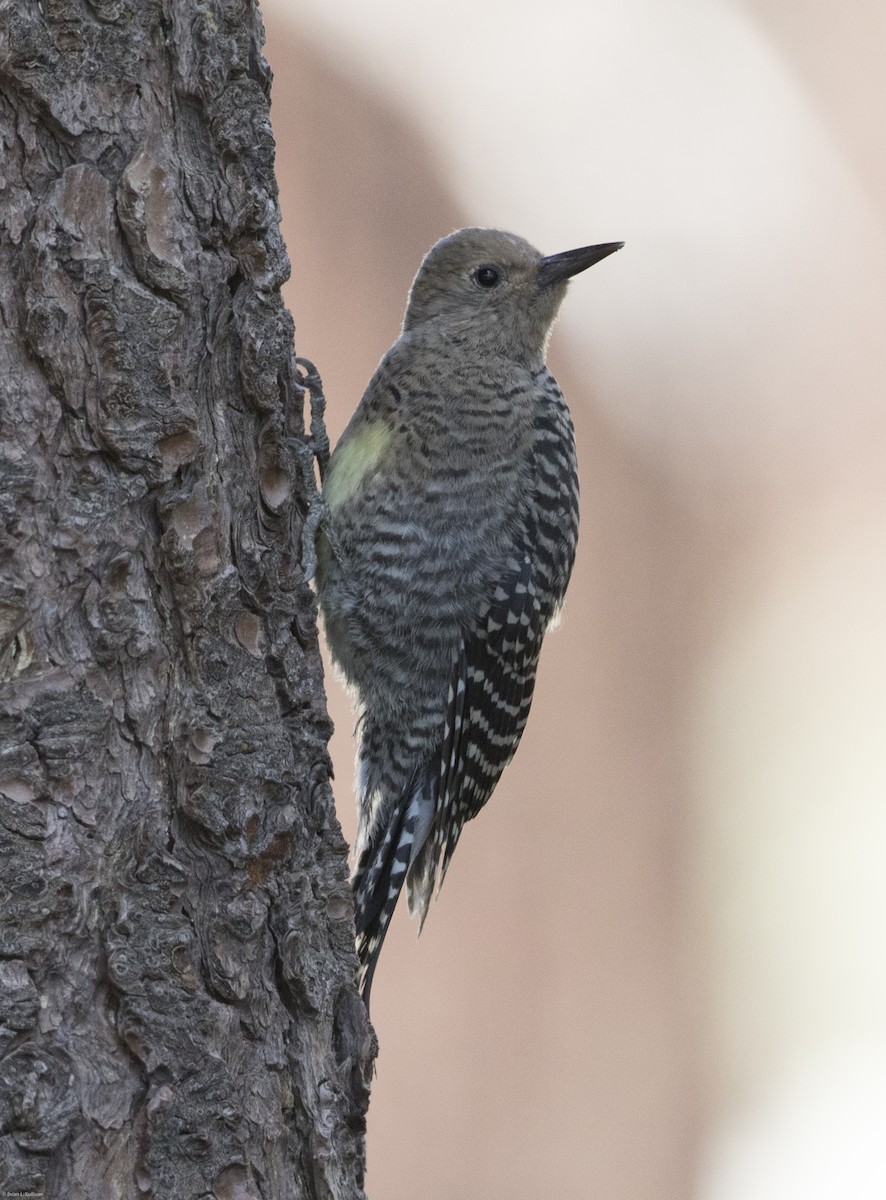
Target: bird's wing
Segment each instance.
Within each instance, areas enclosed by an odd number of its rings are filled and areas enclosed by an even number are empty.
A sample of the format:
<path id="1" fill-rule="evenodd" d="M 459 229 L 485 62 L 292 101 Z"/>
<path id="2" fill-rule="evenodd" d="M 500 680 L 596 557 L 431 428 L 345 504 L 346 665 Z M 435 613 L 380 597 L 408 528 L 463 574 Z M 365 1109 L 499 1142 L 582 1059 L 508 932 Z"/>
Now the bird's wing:
<path id="1" fill-rule="evenodd" d="M 447 731 L 451 721 L 454 732 L 448 763 L 442 756 L 436 837 L 444 855 L 441 883 L 464 823 L 476 815 L 489 798 L 503 770 L 513 756 L 527 722 L 544 628 L 541 606 L 534 580 L 533 559 L 528 551 L 509 561 L 507 572 L 495 589 L 489 608 L 473 632 L 466 639 L 454 671 L 447 714 Z M 463 700 L 457 695 L 464 688 Z"/>
<path id="2" fill-rule="evenodd" d="M 409 908 L 424 920 L 438 873 L 441 885 L 464 824 L 478 813 L 491 795 L 504 768 L 513 757 L 528 718 L 542 638 L 547 623 L 534 578 L 533 559 L 527 548 L 509 558 L 506 568 L 480 621 L 464 638 L 453 660 L 444 730 L 437 760 L 438 779 L 434 821 L 428 837 L 409 874 Z"/>

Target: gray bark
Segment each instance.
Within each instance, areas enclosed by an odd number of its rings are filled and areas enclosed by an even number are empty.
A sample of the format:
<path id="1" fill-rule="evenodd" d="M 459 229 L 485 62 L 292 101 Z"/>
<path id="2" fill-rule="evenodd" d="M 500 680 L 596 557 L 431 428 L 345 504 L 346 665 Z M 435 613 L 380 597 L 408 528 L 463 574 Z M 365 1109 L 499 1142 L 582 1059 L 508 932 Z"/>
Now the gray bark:
<path id="1" fill-rule="evenodd" d="M 16 0 L 0 7 L 0 507 L 0 672 L 0 1187 L 60 1199 L 362 1197 L 364 1117 L 375 1041 L 354 987 L 353 916 L 343 840 L 334 815 L 315 605 L 299 558 L 307 502 L 294 443 L 305 436 L 291 325 L 278 291 L 290 268 L 279 232 L 261 19 L 250 0 Z"/>

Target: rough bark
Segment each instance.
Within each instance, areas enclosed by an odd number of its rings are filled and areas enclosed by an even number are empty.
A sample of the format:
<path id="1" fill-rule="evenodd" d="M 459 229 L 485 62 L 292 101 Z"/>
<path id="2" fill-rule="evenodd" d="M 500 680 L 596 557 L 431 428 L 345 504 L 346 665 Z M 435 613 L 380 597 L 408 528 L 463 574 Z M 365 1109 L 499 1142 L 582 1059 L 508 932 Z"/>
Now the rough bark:
<path id="1" fill-rule="evenodd" d="M 296 450 L 303 433 L 302 396 L 294 369 L 293 328 L 278 291 L 290 267 L 279 232 L 261 21 L 250 0 L 15 0 L 0 7 L 0 440 L 2 694 L 0 704 L 0 1187 L 57 1198 L 338 1198 L 362 1196 L 363 1130 L 373 1043 L 364 1010 L 353 989 L 353 918 L 343 841 L 334 814 L 314 602 L 299 558 L 307 503 Z"/>

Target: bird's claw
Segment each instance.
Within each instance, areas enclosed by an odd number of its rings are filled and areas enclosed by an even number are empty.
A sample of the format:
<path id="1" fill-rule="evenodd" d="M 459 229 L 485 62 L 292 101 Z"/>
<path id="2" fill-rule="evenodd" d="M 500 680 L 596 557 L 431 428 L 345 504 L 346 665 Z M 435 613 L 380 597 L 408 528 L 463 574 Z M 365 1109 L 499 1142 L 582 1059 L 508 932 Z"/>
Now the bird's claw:
<path id="1" fill-rule="evenodd" d="M 310 400 L 310 436 L 305 440 L 296 440 L 295 445 L 299 460 L 308 508 L 301 534 L 301 557 L 305 582 L 310 582 L 316 573 L 317 563 L 316 536 L 323 520 L 325 508 L 320 488 L 313 468 L 316 461 L 322 487 L 330 455 L 330 445 L 324 419 L 326 404 L 321 377 L 314 364 L 305 358 L 297 357 L 295 374 L 299 386 L 308 393 Z"/>

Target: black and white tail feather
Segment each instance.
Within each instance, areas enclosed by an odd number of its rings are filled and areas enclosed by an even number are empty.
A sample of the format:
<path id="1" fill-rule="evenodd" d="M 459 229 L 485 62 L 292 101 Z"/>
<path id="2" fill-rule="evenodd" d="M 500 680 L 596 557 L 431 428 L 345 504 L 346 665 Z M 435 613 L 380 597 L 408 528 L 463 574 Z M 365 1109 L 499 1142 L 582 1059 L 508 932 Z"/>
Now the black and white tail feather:
<path id="1" fill-rule="evenodd" d="M 410 914 L 424 924 L 435 885 L 439 892 L 464 824 L 480 811 L 515 752 L 528 718 L 542 638 L 553 614 L 543 610 L 533 579 L 532 557 L 525 552 L 509 562 L 507 576 L 497 588 L 480 626 L 461 643 L 454 655 L 443 732 L 435 752 L 413 771 L 403 798 L 360 796 L 360 812 L 373 813 L 373 829 L 360 829 L 357 864 L 353 874 L 360 987 L 367 1008 L 376 963 L 400 893 L 406 882 Z"/>

